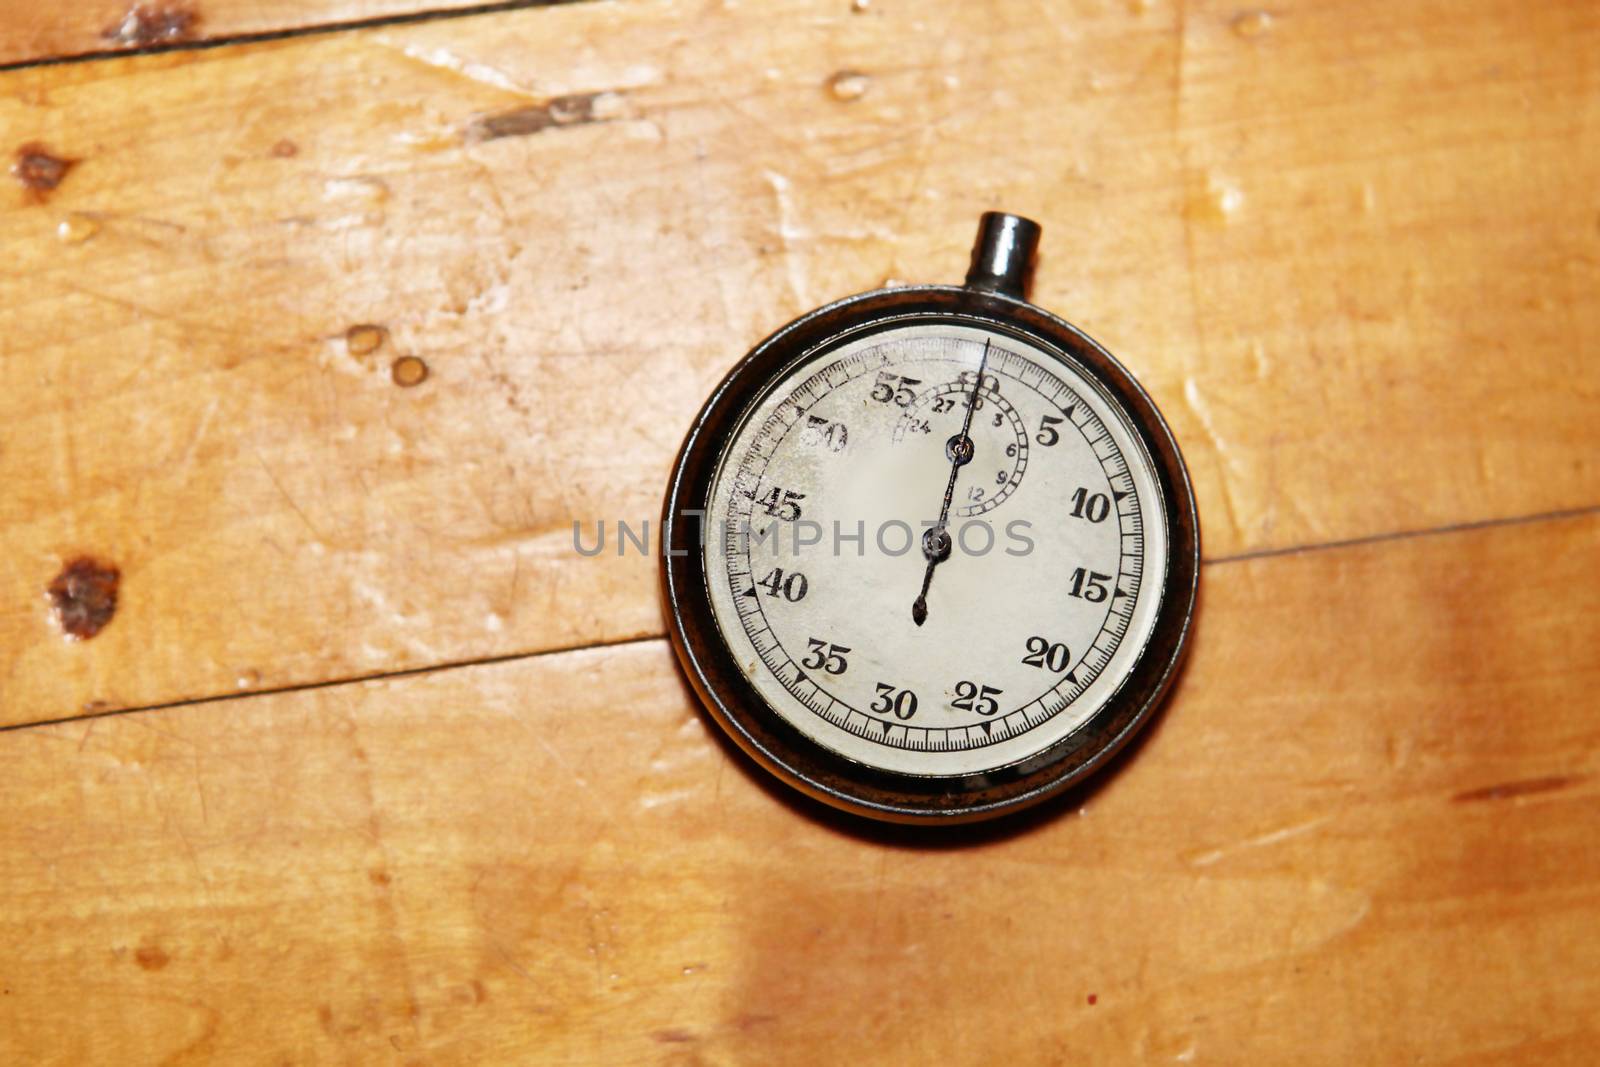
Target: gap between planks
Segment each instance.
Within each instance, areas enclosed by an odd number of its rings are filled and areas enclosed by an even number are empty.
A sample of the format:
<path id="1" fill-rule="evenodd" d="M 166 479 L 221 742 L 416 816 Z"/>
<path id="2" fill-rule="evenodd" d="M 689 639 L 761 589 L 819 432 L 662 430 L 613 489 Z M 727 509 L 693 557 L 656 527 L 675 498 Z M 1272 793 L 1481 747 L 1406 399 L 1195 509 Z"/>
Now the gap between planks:
<path id="1" fill-rule="evenodd" d="M 398 26 L 539 8 L 572 5 L 594 0 L 496 0 L 458 8 L 431 8 L 426 10 L 209 37 L 158 43 L 128 48 L 111 48 L 18 60 L 0 63 L 0 74 L 34 68 L 59 66 L 172 52 L 195 51 L 385 27 Z"/>
<path id="2" fill-rule="evenodd" d="M 0 726 L 0 734 L 122 715 L 281 695 L 369 682 L 396 679 L 472 667 L 487 666 L 579 652 L 652 643 L 666 640 L 665 633 L 647 633 L 571 646 L 480 657 L 310 682 L 295 683 L 238 693 L 213 694 Z M 1204 568 L 1258 560 L 1336 551 L 1392 542 L 1441 537 L 1484 530 L 1568 521 L 1600 515 L 1600 504 L 1386 533 L 1339 540 L 1259 550 L 1201 560 Z"/>

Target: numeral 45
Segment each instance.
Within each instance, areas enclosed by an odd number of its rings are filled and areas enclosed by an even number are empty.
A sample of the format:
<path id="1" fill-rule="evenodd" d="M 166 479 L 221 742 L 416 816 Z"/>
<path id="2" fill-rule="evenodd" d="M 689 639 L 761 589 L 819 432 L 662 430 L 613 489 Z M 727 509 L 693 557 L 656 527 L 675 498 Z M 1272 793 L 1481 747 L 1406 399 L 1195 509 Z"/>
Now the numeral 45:
<path id="1" fill-rule="evenodd" d="M 805 498 L 805 494 L 774 486 L 769 492 L 759 498 L 753 493 L 748 494 L 758 507 L 767 514 L 782 521 L 794 522 L 800 518 L 802 510 L 798 502 Z"/>

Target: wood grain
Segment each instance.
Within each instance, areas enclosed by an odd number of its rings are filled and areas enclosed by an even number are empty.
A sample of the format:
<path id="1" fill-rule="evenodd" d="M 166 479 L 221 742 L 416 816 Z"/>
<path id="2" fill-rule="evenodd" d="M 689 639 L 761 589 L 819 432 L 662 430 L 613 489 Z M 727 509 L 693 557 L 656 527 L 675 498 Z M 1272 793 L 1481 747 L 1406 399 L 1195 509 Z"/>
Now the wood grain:
<path id="1" fill-rule="evenodd" d="M 1008 833 L 926 841 L 899 831 L 861 835 L 769 791 L 710 734 L 660 641 L 1 733 L 0 1056 L 7 1062 L 400 1062 L 763 1063 L 886 1062 L 1587 1063 L 1598 1040 L 1600 729 L 1592 696 L 1600 684 L 1600 517 L 1589 516 L 1209 566 L 1191 665 L 1155 730 L 1110 780 Z"/>
<path id="2" fill-rule="evenodd" d="M 535 6 L 561 0 L 528 0 L 524 3 L 485 4 L 479 0 L 55 0 L 0 0 L 0 66 L 128 49 L 174 47 L 254 35 L 280 33 L 458 9 L 491 6 Z"/>
<path id="3" fill-rule="evenodd" d="M 22 70 L 0 75 L 0 130 L 75 163 L 52 192 L 19 189 L 0 206 L 0 484 L 0 720 L 18 723 L 660 633 L 651 561 L 574 553 L 573 522 L 653 521 L 679 435 L 716 379 L 763 333 L 823 300 L 897 279 L 957 279 L 977 212 L 1001 205 L 1047 224 L 1035 298 L 1091 330 L 1139 374 L 1173 423 L 1195 474 L 1208 553 L 1216 556 L 1600 503 L 1597 329 L 1600 21 L 1592 4 L 1287 4 L 1251 21 L 1224 4 L 925 3 L 717 5 L 664 1 L 551 8 L 254 45 Z M 44 590 L 80 554 L 120 569 L 117 617 L 92 641 L 68 646 L 52 625 Z M 426 362 L 425 383 L 396 387 L 390 364 L 403 355 Z"/>

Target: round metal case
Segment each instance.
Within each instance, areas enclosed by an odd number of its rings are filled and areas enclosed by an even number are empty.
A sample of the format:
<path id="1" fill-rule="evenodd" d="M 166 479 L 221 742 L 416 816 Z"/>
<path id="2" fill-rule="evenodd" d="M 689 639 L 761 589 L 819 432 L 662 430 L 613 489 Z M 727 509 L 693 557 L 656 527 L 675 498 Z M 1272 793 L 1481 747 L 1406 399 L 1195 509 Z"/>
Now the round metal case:
<path id="1" fill-rule="evenodd" d="M 1108 352 L 1075 327 L 1021 299 L 1039 229 L 1014 215 L 984 217 L 967 285 L 894 288 L 851 297 L 811 312 L 769 336 L 732 369 L 696 417 L 673 468 L 662 519 L 662 587 L 671 640 L 689 679 L 718 725 L 763 767 L 814 798 L 869 817 L 904 822 L 959 822 L 987 818 L 1034 804 L 1087 777 L 1129 740 L 1158 706 L 1183 656 L 1197 591 L 1199 532 L 1190 482 L 1173 436 L 1145 391 Z M 839 580 L 825 594 L 836 599 L 826 615 L 796 626 L 847 628 L 855 617 L 879 619 L 849 644 L 784 637 L 769 616 L 802 612 L 811 583 L 777 568 L 764 589 L 751 562 L 719 548 L 730 500 L 774 527 L 798 517 L 807 495 L 768 485 L 754 468 L 730 474 L 739 458 L 809 448 L 793 467 L 825 489 L 897 446 L 908 426 L 925 434 L 928 457 L 947 429 L 950 472 L 938 521 L 924 520 L 922 593 L 909 611 L 886 615 L 877 583 Z M 1012 606 L 930 583 L 935 574 L 978 565 L 950 559 L 953 491 L 975 451 L 998 469 L 999 490 L 985 500 L 982 486 L 957 514 L 985 515 L 989 500 L 1021 483 L 1018 455 L 1036 471 L 1070 424 L 1084 435 L 1072 443 L 1105 465 L 1108 491 L 1061 493 L 1041 481 L 1031 499 L 1002 505 L 1071 529 L 1070 546 L 1120 522 L 1118 552 L 1151 556 L 1124 579 L 1049 557 L 1011 565 L 1042 600 L 1031 609 L 1040 620 L 1105 618 L 1092 645 L 1084 637 L 1062 645 L 1029 635 L 1026 645 L 990 671 L 1057 682 L 1056 688 L 1002 716 L 1004 690 L 970 682 L 901 677 L 902 689 L 874 677 L 846 678 L 847 668 L 892 676 L 898 662 L 938 663 L 1003 623 Z M 921 660 L 886 654 L 863 664 L 863 645 L 886 628 L 881 619 L 904 617 L 901 647 L 917 649 L 932 605 L 947 636 Z M 1023 440 L 1005 391 L 1032 414 Z M 742 637 L 731 611 L 771 634 Z M 934 367 L 950 381 L 911 377 L 905 367 Z M 897 590 L 910 564 L 895 563 L 886 585 Z M 1058 409 L 1041 406 L 1051 397 L 1083 398 Z M 946 420 L 938 430 L 928 427 L 930 410 Z"/>

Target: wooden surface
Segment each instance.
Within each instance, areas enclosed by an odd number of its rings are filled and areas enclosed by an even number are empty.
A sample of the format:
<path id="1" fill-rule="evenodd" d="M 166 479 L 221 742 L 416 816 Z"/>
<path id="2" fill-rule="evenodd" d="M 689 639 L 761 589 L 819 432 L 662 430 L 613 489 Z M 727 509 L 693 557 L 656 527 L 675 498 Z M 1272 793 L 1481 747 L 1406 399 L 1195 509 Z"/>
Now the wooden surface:
<path id="1" fill-rule="evenodd" d="M 335 0 L 0 0 L 0 66 L 91 54 L 188 46 L 257 35 L 296 33 L 458 9 L 531 7 L 563 0 Z"/>
<path id="2" fill-rule="evenodd" d="M 1598 1042 L 1600 855 L 1595 842 L 1600 614 L 1600 16 L 1592 4 L 1297 2 L 1260 12 L 1213 3 L 787 3 L 585 3 L 0 73 L 0 129 L 24 166 L 0 208 L 0 723 L 0 1057 L 9 1062 L 612 1062 L 1039 1061 L 1588 1063 Z M 1173 424 L 1195 477 L 1208 559 L 1192 662 L 1154 731 L 1109 780 L 1005 832 L 937 842 L 852 828 L 772 791 L 707 731 L 665 648 L 650 559 L 576 556 L 572 522 L 655 520 L 667 463 L 710 385 L 762 334 L 822 300 L 893 280 L 957 279 L 977 212 L 995 206 L 1045 222 L 1035 299 L 1086 327 L 1137 372 Z M 96 637 L 64 641 L 46 590 L 80 557 L 118 572 L 116 612 Z M 402 356 L 427 366 L 419 385 L 393 370 Z"/>

